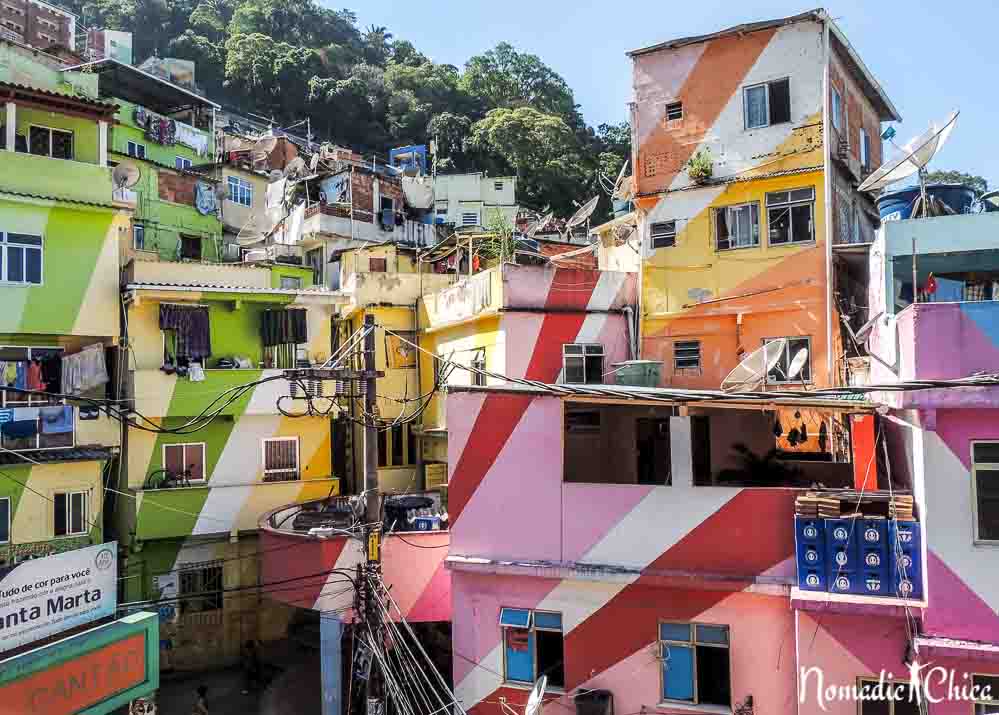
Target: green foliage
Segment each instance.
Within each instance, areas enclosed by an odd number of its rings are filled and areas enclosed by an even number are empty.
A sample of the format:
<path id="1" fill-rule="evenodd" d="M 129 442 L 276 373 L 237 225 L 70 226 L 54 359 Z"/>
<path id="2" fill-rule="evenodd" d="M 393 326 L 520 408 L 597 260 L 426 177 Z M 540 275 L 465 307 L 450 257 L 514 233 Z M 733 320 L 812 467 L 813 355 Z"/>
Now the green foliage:
<path id="1" fill-rule="evenodd" d="M 469 59 L 464 69 L 431 61 L 407 40 L 395 37 L 389 28 L 374 25 L 361 29 L 353 11 L 328 9 L 314 0 L 67 0 L 87 25 L 132 31 L 137 64 L 152 54 L 195 61 L 197 82 L 214 99 L 241 110 L 273 117 L 278 124 L 289 124 L 310 117 L 317 138 L 384 155 L 393 146 L 437 140 L 439 172 L 484 171 L 495 174 L 517 173 L 520 204 L 539 209 L 546 206 L 567 214 L 573 210 L 572 200 L 582 201 L 598 192 L 597 171 L 614 176 L 630 154 L 630 129 L 627 123 L 589 128 L 582 119 L 568 83 L 536 55 L 520 52 L 506 42 Z"/>
<path id="2" fill-rule="evenodd" d="M 713 173 L 713 161 L 711 153 L 709 149 L 705 149 L 699 150 L 691 156 L 686 165 L 687 172 L 691 180 L 696 183 L 704 183 L 712 177 Z"/>
<path id="3" fill-rule="evenodd" d="M 954 170 L 948 170 L 944 171 L 936 171 L 928 172 L 925 178 L 927 183 L 958 183 L 967 185 L 974 189 L 977 196 L 980 196 L 988 191 L 988 181 L 983 177 Z"/>

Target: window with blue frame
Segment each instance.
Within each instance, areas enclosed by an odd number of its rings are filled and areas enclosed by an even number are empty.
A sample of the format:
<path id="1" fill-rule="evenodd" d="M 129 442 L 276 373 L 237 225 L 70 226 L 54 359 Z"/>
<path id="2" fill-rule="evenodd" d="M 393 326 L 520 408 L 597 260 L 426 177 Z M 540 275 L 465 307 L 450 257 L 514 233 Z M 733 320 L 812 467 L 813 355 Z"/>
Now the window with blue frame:
<path id="1" fill-rule="evenodd" d="M 507 682 L 529 685 L 542 675 L 547 676 L 549 687 L 565 688 L 564 645 L 562 626 L 562 617 L 560 613 L 513 608 L 501 608 L 500 625 L 503 633 L 504 655 L 504 678 Z"/>
<path id="2" fill-rule="evenodd" d="M 689 623 L 670 623 L 664 622 L 659 624 L 659 639 L 662 668 L 662 696 L 664 701 L 714 705 L 731 707 L 731 692 L 729 654 L 729 630 L 727 626 Z"/>

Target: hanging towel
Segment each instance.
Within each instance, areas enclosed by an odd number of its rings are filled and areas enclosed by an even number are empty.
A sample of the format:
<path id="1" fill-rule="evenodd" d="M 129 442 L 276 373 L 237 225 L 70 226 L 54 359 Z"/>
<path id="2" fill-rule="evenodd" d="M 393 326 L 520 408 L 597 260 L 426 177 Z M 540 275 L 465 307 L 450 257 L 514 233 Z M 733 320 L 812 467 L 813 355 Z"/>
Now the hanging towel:
<path id="1" fill-rule="evenodd" d="M 200 382 L 205 380 L 206 378 L 204 370 L 201 364 L 197 362 L 192 362 L 189 367 L 188 376 L 190 381 L 195 382 Z"/>
<path id="2" fill-rule="evenodd" d="M 62 361 L 62 391 L 71 394 L 80 394 L 105 384 L 109 381 L 104 358 L 104 347 L 98 343 L 87 347 L 75 354 L 64 357 Z"/>
<path id="3" fill-rule="evenodd" d="M 6 363 L 2 373 L 2 381 L 4 386 L 9 386 L 15 384 L 17 373 L 17 362 L 11 361 Z"/>
<path id="4" fill-rule="evenodd" d="M 27 362 L 16 362 L 16 376 L 14 384 L 14 387 L 20 389 L 27 389 Z"/>
<path id="5" fill-rule="evenodd" d="M 268 310 L 263 313 L 261 325 L 261 334 L 264 346 L 269 347 L 277 345 L 304 343 L 308 341 L 307 330 L 306 311 L 301 309 L 288 309 L 286 310 Z"/>
<path id="6" fill-rule="evenodd" d="M 41 426 L 41 430 L 42 434 L 64 434 L 73 432 L 73 408 L 68 405 L 63 405 L 59 406 L 45 407 L 40 408 Z"/>
<path id="7" fill-rule="evenodd" d="M 176 331 L 177 343 L 176 350 L 178 358 L 182 357 L 192 360 L 203 360 L 211 355 L 210 325 L 208 308 L 199 306 L 188 306 L 168 304 L 161 304 L 159 321 L 160 329 L 165 330 L 172 330 Z"/>
<path id="8" fill-rule="evenodd" d="M 42 371 L 40 362 L 36 360 L 32 360 L 28 365 L 27 370 L 27 389 L 40 391 L 45 389 L 42 380 Z"/>

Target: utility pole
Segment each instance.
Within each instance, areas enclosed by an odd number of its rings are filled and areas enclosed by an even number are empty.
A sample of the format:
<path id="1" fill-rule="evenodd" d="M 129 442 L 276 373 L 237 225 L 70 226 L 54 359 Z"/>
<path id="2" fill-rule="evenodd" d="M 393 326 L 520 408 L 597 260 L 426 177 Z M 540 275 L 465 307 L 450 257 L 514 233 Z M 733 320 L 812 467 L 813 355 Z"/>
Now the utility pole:
<path id="1" fill-rule="evenodd" d="M 374 328 L 374 315 L 365 314 L 364 327 L 366 331 L 363 343 L 364 416 L 364 494 L 365 522 L 363 531 L 366 548 L 365 578 L 363 582 L 361 596 L 363 611 L 362 615 L 375 639 L 382 638 L 378 612 L 369 601 L 373 594 L 367 584 L 381 582 L 381 501 L 378 486 L 378 429 L 375 414 L 377 407 L 377 395 L 376 348 Z M 367 682 L 366 701 L 367 715 L 384 715 L 384 688 L 378 663 L 373 662 Z"/>

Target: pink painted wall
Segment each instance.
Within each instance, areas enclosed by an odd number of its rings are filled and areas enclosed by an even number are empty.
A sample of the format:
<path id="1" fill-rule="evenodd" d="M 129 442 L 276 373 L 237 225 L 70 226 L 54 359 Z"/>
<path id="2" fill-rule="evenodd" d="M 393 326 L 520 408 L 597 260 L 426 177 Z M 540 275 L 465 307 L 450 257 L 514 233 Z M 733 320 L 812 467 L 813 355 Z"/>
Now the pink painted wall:
<path id="1" fill-rule="evenodd" d="M 546 308 L 550 310 L 619 310 L 628 305 L 635 306 L 637 301 L 637 274 L 612 271 L 604 271 L 573 268 L 556 268 L 552 266 L 518 266 L 508 265 L 503 267 L 503 304 L 505 308 Z"/>

